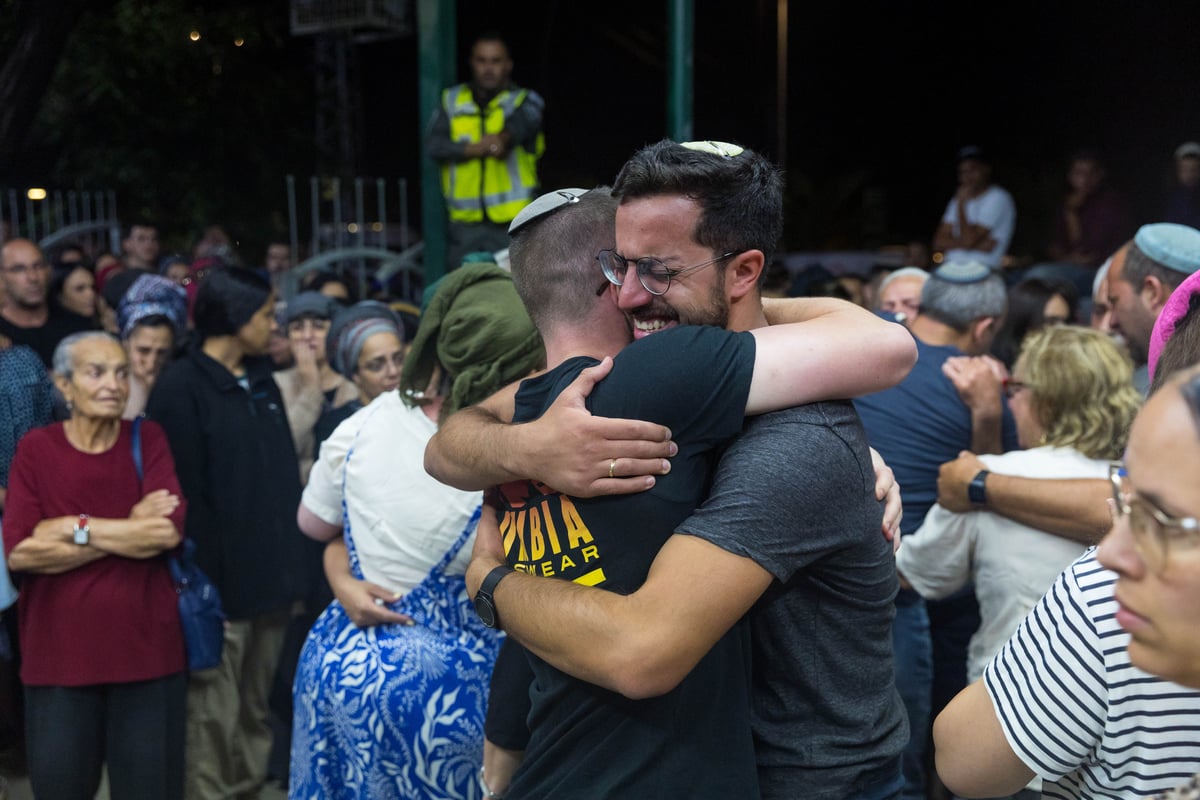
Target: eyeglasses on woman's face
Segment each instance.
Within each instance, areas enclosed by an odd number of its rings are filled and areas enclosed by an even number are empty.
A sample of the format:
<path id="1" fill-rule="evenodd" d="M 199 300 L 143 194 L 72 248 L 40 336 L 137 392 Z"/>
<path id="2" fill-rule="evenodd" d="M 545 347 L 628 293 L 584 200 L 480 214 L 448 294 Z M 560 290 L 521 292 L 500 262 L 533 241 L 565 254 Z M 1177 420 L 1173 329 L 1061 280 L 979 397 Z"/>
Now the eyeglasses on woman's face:
<path id="1" fill-rule="evenodd" d="M 1172 517 L 1136 493 L 1129 481 L 1128 474 L 1122 462 L 1110 462 L 1109 474 L 1117 516 L 1116 522 L 1123 522 L 1129 525 L 1134 543 L 1148 570 L 1157 574 L 1165 568 L 1170 553 L 1194 549 L 1200 545 L 1200 521 L 1193 517 Z"/>

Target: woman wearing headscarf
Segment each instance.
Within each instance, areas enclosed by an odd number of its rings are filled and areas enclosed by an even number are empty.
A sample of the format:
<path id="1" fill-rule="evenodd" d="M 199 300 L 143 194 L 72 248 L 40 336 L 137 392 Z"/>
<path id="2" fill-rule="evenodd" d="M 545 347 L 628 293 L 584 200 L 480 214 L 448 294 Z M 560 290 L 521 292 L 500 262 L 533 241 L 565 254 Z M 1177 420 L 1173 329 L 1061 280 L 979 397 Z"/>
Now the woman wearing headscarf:
<path id="1" fill-rule="evenodd" d="M 423 450 L 440 419 L 542 366 L 542 344 L 506 273 L 493 265 L 477 264 L 461 267 L 443 281 L 425 313 L 405 365 L 398 392 L 385 392 L 341 425 L 324 444 L 297 514 L 303 531 L 320 540 L 344 536 L 354 577 L 385 589 L 372 603 L 389 612 L 387 623 L 358 628 L 339 601 L 331 604 L 309 634 L 296 678 L 290 793 L 292 798 L 431 798 L 479 796 L 476 776 L 482 760 L 484 705 L 499 639 L 473 615 L 462 577 L 468 560 L 482 496 L 445 487 L 424 473 Z"/>
<path id="2" fill-rule="evenodd" d="M 179 544 L 185 511 L 167 440 L 159 426 L 148 422 L 141 429 L 142 469 L 135 466 L 131 424 L 120 419 L 128 390 L 128 361 L 118 341 L 106 332 L 86 332 L 67 337 L 57 346 L 53 365 L 55 382 L 71 409 L 68 421 L 33 430 L 21 440 L 10 472 L 3 533 L 9 568 L 22 578 L 19 613 L 26 705 L 30 780 L 36 796 L 61 800 L 92 800 L 105 765 L 113 798 L 178 798 L 182 796 L 186 681 L 184 644 L 174 587 L 162 554 Z"/>
<path id="3" fill-rule="evenodd" d="M 326 357 L 331 368 L 355 385 L 359 397 L 343 406 L 329 410 L 318 419 L 314 432 L 317 448 L 345 420 L 383 393 L 398 388 L 405 355 L 405 339 L 403 325 L 400 315 L 382 302 L 367 299 L 336 313 L 326 338 Z"/>
<path id="4" fill-rule="evenodd" d="M 188 689 L 187 779 L 188 797 L 203 800 L 255 795 L 264 782 L 271 737 L 268 715 L 268 698 L 292 604 L 300 595 L 299 533 L 294 521 L 300 490 L 295 449 L 267 351 L 275 321 L 273 292 L 268 282 L 251 270 L 234 267 L 212 270 L 197 290 L 194 314 L 197 343 L 161 373 L 148 400 L 147 415 L 165 428 L 188 507 L 187 531 L 196 544 L 196 562 L 217 587 L 228 619 L 221 665 L 191 674 Z"/>
<path id="5" fill-rule="evenodd" d="M 146 273 L 138 275 L 118 301 L 117 320 L 121 339 L 130 361 L 130 389 L 128 402 L 122 416 L 126 419 L 133 419 L 143 413 L 151 390 L 157 378 L 186 334 L 187 295 L 181 286 L 162 276 Z"/>

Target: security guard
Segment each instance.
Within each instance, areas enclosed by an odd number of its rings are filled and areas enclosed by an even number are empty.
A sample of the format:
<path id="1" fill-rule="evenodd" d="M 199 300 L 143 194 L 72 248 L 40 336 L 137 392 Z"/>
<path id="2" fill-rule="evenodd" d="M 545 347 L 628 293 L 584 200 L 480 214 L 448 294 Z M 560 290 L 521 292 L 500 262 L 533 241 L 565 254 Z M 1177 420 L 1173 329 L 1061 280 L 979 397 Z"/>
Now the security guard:
<path id="1" fill-rule="evenodd" d="M 515 86 L 509 81 L 513 64 L 506 43 L 495 34 L 485 34 L 474 41 L 470 61 L 472 81 L 445 89 L 427 135 L 426 148 L 430 157 L 441 164 L 442 184 L 449 217 L 447 264 L 450 270 L 459 266 L 465 254 L 476 251 L 496 251 L 508 247 L 507 227 L 510 221 L 538 194 L 537 163 L 545 147 L 541 130 L 544 101 L 536 92 Z"/>

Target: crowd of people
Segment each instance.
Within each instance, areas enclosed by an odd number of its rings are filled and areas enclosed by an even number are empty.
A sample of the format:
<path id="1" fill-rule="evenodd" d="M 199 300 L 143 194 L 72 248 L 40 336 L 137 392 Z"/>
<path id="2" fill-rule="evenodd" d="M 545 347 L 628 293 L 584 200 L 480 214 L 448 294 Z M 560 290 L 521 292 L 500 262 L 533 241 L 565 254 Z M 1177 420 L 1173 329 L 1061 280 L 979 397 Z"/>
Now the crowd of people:
<path id="1" fill-rule="evenodd" d="M 295 798 L 591 798 L 671 796 L 841 799 L 1194 797 L 1200 772 L 1200 492 L 1200 232 L 1182 217 L 1129 228 L 1095 153 L 1076 156 L 1049 261 L 1026 271 L 1006 260 L 1016 210 L 979 147 L 959 152 L 960 184 L 930 242 L 939 259 L 876 272 L 855 299 L 764 296 L 783 223 L 783 173 L 762 155 L 728 142 L 657 142 L 634 153 L 609 186 L 534 194 L 542 99 L 511 84 L 504 42 L 486 35 L 472 49 L 473 82 L 448 89 L 430 132 L 459 142 L 440 151 L 456 249 L 486 248 L 425 289 L 422 307 L 355 295 L 356 283 L 322 272 L 285 298 L 290 251 L 272 243 L 260 269 L 243 267 L 221 228 L 206 228 L 190 258 L 162 257 L 153 224 L 128 225 L 119 257 L 13 239 L 0 244 L 0 496 L 6 571 L 0 571 L 0 745 L 23 754 L 37 798 L 93 798 L 105 770 L 112 798 L 251 798 L 274 778 Z M 220 664 L 191 672 L 168 558 L 189 539 L 227 614 Z M 1200 181 L 1200 145 L 1177 151 L 1183 188 Z M 1181 191 L 1171 207 L 1185 215 L 1191 195 Z M 489 250 L 508 247 L 505 269 Z"/>

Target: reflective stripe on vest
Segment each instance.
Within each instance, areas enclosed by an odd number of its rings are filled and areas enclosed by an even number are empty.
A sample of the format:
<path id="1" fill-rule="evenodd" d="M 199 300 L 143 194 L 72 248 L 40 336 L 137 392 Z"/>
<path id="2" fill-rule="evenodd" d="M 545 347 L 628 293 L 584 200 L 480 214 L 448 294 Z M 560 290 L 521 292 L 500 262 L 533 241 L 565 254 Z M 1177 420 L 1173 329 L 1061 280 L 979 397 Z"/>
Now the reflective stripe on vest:
<path id="1" fill-rule="evenodd" d="M 537 188 L 536 162 L 542 151 L 542 136 L 539 132 L 536 152 L 530 152 L 518 145 L 513 146 L 503 159 L 483 157 L 457 162 L 445 162 L 442 168 L 442 186 L 451 221 L 470 223 L 488 220 L 499 223 L 510 222 L 533 198 Z M 450 122 L 450 137 L 453 141 L 472 143 L 480 141 L 483 135 L 501 133 L 505 118 L 526 100 L 526 90 L 500 92 L 481 113 L 466 83 L 443 91 L 443 106 Z"/>

